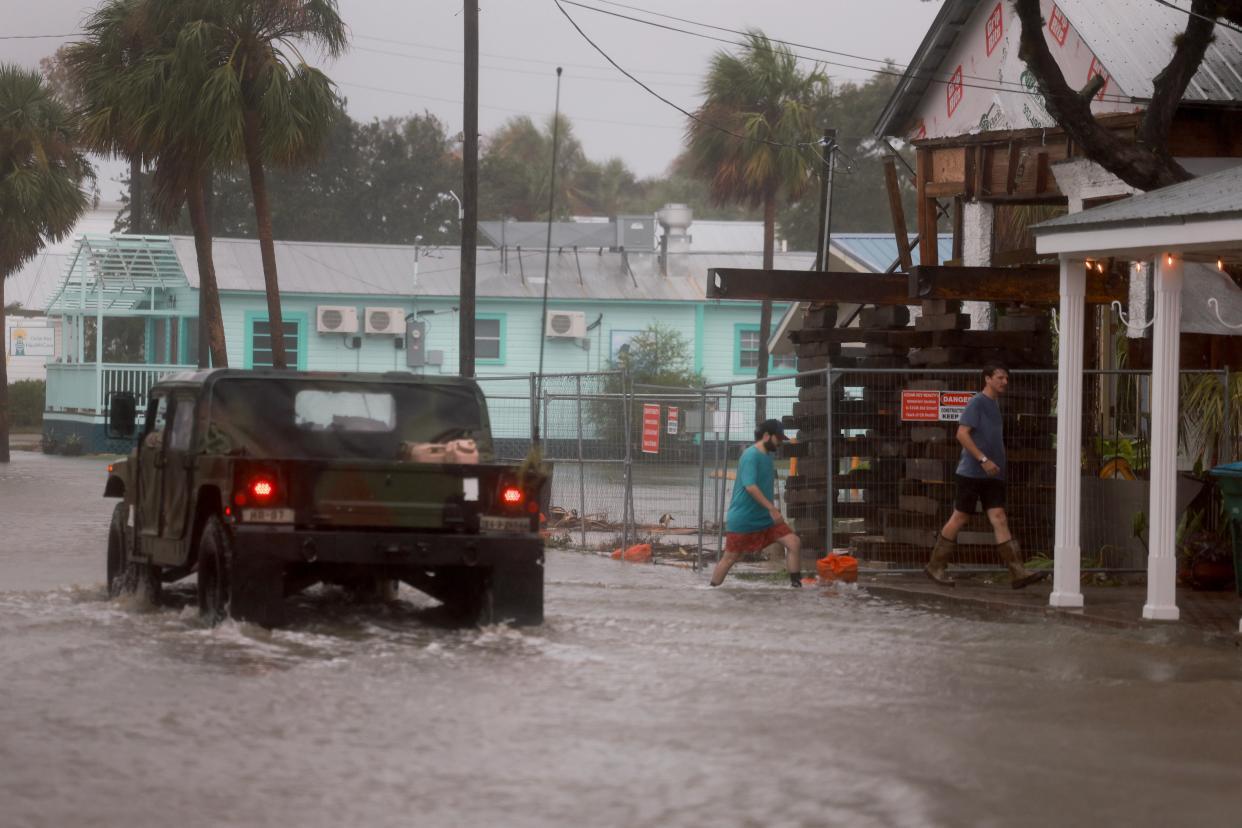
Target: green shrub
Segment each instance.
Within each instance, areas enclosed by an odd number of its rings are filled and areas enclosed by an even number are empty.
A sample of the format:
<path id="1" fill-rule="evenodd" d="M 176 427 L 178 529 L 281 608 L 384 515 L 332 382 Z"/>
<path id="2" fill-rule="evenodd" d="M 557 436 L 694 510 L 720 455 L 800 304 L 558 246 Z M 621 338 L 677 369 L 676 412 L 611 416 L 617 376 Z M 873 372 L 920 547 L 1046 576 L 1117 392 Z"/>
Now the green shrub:
<path id="1" fill-rule="evenodd" d="M 14 427 L 37 427 L 42 425 L 45 403 L 45 382 L 41 380 L 23 380 L 8 386 L 10 423 Z"/>

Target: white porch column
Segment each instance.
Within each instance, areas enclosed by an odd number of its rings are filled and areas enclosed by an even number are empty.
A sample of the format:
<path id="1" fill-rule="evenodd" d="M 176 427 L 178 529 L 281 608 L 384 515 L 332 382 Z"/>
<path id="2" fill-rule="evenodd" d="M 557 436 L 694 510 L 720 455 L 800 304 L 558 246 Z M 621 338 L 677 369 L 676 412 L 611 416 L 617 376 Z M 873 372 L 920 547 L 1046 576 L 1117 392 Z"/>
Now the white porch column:
<path id="1" fill-rule="evenodd" d="M 1084 605 L 1080 582 L 1080 538 L 1083 351 L 1086 270 L 1084 262 L 1062 258 L 1060 262 L 1060 293 L 1056 440 L 1057 444 L 1054 583 L 1049 602 L 1052 607 L 1079 608 Z"/>
<path id="2" fill-rule="evenodd" d="M 978 201 L 968 201 L 963 206 L 963 239 L 962 262 L 963 266 L 990 266 L 992 262 L 992 250 L 995 206 L 991 203 Z M 971 317 L 971 330 L 991 330 L 994 326 L 994 315 L 992 303 L 966 300 L 962 305 L 962 311 Z"/>
<path id="3" fill-rule="evenodd" d="M 1151 620 L 1179 620 L 1175 589 L 1176 567 L 1175 554 L 1177 467 L 1179 341 L 1183 276 L 1182 260 L 1167 254 L 1157 256 L 1153 277 L 1154 298 L 1152 310 L 1154 321 L 1151 402 L 1152 407 L 1149 523 L 1148 591 L 1142 617 Z"/>

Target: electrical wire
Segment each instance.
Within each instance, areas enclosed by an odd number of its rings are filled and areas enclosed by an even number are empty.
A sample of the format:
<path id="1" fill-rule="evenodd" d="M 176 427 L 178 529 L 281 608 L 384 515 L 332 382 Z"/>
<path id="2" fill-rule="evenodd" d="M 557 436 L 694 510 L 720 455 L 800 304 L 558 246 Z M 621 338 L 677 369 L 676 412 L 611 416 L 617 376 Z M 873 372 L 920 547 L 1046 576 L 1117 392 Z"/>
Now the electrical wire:
<path id="1" fill-rule="evenodd" d="M 881 68 L 858 66 L 837 61 L 818 59 L 793 52 L 795 58 L 828 66 L 832 66 L 900 78 L 910 77 L 944 85 L 954 84 L 961 87 L 996 92 L 1005 92 L 1039 98 L 1043 93 L 1028 88 L 1019 81 L 1006 81 L 1001 83 L 1013 84 L 1012 87 L 967 82 L 964 74 L 961 82 L 932 73 L 903 72 Z M 688 30 L 603 9 L 573 0 L 554 0 L 559 7 L 562 3 L 609 16 L 676 33 L 744 48 L 748 47 L 746 43 Z M 1131 103 L 1133 99 L 1127 96 L 1113 94 L 1102 96 L 1097 100 L 1116 103 Z M 569 17 L 562 7 L 561 12 Z"/>
<path id="2" fill-rule="evenodd" d="M 1189 16 L 1212 22 L 1217 26 L 1231 30 L 1235 32 L 1242 33 L 1242 28 L 1226 21 L 1225 22 L 1194 11 L 1193 8 L 1183 8 L 1174 3 L 1169 0 L 1153 0 L 1157 3 L 1180 12 Z"/>
<path id="3" fill-rule="evenodd" d="M 573 5 L 581 5 L 567 0 L 553 0 L 559 10 L 583 39 L 620 72 L 657 99 L 681 113 L 691 120 L 706 127 L 742 140 L 782 148 L 795 149 L 822 144 L 822 140 L 792 144 L 744 135 L 704 120 L 659 93 L 627 71 L 585 33 L 574 19 L 563 7 L 562 2 L 569 2 Z"/>

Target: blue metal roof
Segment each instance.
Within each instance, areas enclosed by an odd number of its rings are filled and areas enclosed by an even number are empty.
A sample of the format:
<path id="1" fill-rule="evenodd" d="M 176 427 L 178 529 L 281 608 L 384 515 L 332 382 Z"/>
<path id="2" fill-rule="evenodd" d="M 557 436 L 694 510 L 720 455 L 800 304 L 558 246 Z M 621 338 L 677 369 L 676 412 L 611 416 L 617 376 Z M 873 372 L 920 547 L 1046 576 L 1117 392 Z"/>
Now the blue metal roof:
<path id="1" fill-rule="evenodd" d="M 884 273 L 898 257 L 897 244 L 892 233 L 832 233 L 832 245 L 865 265 L 870 272 Z M 938 254 L 941 262 L 952 258 L 952 235 L 942 233 L 938 238 Z M 919 265 L 919 250 L 916 244 L 911 253 L 913 264 Z M 916 237 L 912 234 L 910 238 L 912 244 Z"/>

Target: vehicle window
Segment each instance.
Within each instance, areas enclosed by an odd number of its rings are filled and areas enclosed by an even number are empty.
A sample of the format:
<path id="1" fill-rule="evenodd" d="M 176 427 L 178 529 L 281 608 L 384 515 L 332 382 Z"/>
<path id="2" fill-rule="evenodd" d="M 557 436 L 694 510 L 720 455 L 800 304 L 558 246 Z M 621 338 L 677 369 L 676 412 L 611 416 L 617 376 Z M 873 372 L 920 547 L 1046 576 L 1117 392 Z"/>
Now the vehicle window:
<path id="1" fill-rule="evenodd" d="M 152 402 L 153 410 L 149 411 L 148 416 L 148 433 L 155 433 L 164 431 L 167 424 L 167 419 L 169 403 L 169 398 L 165 396 L 159 396 Z"/>
<path id="2" fill-rule="evenodd" d="M 367 432 L 392 432 L 396 426 L 395 401 L 391 394 L 359 391 L 338 391 L 305 389 L 297 392 L 294 404 L 294 423 L 300 428 L 316 431 L 329 430 Z"/>
<path id="3" fill-rule="evenodd" d="M 174 407 L 172 431 L 170 436 L 169 449 L 186 451 L 190 445 L 193 425 L 194 403 L 193 398 L 182 398 L 177 400 Z"/>

